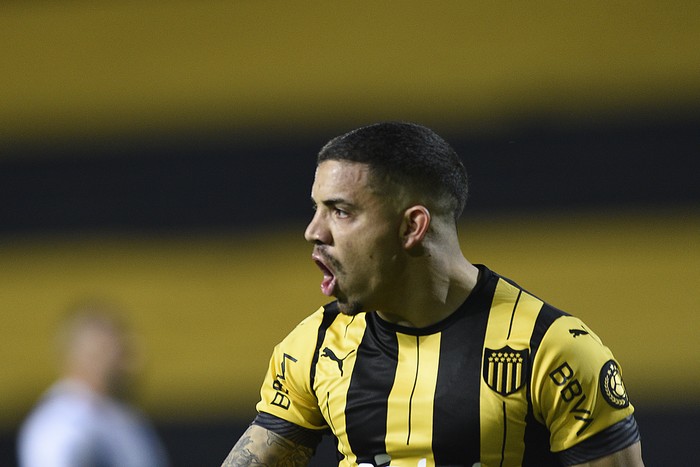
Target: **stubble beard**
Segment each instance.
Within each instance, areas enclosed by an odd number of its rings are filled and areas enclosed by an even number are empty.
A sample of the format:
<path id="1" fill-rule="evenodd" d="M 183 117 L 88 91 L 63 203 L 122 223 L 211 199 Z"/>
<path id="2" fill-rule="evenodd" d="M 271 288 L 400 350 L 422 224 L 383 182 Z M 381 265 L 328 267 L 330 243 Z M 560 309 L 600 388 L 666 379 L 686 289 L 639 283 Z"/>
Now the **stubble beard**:
<path id="1" fill-rule="evenodd" d="M 348 316 L 354 316 L 364 311 L 363 305 L 359 301 L 349 302 L 337 297 L 338 308 L 341 313 Z"/>

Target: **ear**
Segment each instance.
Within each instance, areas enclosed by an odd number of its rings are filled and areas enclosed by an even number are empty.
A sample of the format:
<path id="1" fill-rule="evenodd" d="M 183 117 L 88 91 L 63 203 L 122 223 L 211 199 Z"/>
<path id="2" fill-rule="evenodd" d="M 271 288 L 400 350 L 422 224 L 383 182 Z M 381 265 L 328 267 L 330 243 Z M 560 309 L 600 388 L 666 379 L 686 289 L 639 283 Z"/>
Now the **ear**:
<path id="1" fill-rule="evenodd" d="M 412 249 L 421 244 L 427 233 L 430 225 L 431 219 L 430 213 L 426 207 L 421 205 L 417 205 L 409 207 L 405 210 L 401 229 L 401 240 L 404 248 L 408 250 Z"/>

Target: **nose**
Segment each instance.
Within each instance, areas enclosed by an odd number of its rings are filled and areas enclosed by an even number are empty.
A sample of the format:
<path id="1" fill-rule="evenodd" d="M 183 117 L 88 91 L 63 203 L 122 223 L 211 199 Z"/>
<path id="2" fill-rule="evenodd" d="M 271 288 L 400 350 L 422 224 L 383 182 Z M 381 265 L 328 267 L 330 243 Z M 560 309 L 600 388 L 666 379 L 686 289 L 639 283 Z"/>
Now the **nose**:
<path id="1" fill-rule="evenodd" d="M 329 244 L 331 240 L 330 234 L 322 218 L 322 214 L 318 211 L 316 211 L 312 219 L 306 228 L 304 236 L 307 241 L 316 244 Z"/>

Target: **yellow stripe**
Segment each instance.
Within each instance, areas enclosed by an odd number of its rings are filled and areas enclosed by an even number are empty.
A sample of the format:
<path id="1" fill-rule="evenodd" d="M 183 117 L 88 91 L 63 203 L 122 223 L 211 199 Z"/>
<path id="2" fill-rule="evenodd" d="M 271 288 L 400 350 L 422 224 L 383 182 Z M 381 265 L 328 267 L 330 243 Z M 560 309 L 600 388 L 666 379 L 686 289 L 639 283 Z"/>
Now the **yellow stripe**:
<path id="1" fill-rule="evenodd" d="M 388 399 L 387 428 L 386 444 L 387 452 L 392 458 L 392 465 L 415 467 L 421 459 L 426 459 L 426 463 L 420 465 L 433 466 L 434 462 L 432 455 L 425 455 L 432 452 L 433 406 L 437 377 L 440 343 L 440 334 L 421 337 L 398 334 L 399 358 L 395 381 Z M 398 452 L 409 456 L 394 460 Z M 416 452 L 414 457 L 410 452 Z"/>
<path id="2" fill-rule="evenodd" d="M 356 358 L 358 348 L 366 328 L 365 314 L 361 314 L 351 317 L 341 314 L 336 319 L 337 323 L 330 327 L 319 350 L 328 346 L 338 353 L 339 359 L 347 356 L 343 361 L 343 376 L 339 378 L 339 372 L 336 362 L 326 359 L 319 360 L 316 369 L 316 392 L 323 415 L 338 440 L 338 450 L 346 456 L 338 466 L 343 467 L 356 465 L 356 457 L 351 451 L 347 435 L 345 413 L 348 392 Z M 333 393 L 333 398 L 328 397 Z"/>
<path id="3" fill-rule="evenodd" d="M 490 388 L 486 381 L 482 377 L 480 402 L 481 418 L 481 462 L 485 465 L 510 465 L 521 465 L 524 448 L 525 417 L 527 405 L 524 401 L 526 396 L 524 387 L 507 396 L 502 396 Z M 529 349 L 529 342 L 537 317 L 543 302 L 524 292 L 518 297 L 519 289 L 501 279 L 496 288 L 486 332 L 484 347 L 495 350 L 508 346 L 515 350 Z M 510 382 L 513 378 L 524 377 L 524 373 L 516 373 L 522 369 L 517 367 L 516 372 L 510 371 L 505 374 L 506 381 L 489 379 L 489 383 L 495 383 L 496 387 Z M 501 378 L 500 374 L 494 377 L 489 370 L 490 378 Z M 517 299 L 517 308 L 513 311 Z M 487 363 L 491 369 L 493 364 Z"/>

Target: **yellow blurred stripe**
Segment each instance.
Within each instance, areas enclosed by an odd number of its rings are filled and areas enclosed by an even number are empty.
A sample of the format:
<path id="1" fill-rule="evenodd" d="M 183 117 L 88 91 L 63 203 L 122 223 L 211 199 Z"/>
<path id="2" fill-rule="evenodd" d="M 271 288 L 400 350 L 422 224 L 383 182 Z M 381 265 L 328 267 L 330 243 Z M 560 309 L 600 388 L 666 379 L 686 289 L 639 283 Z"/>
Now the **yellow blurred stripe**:
<path id="1" fill-rule="evenodd" d="M 104 294 L 122 301 L 129 308 L 135 329 L 142 335 L 148 370 L 143 381 L 141 404 L 160 417 L 251 414 L 271 349 L 297 322 L 329 299 L 319 292 L 320 274 L 310 260 L 310 247 L 303 242 L 301 227 L 273 233 L 179 237 L 110 237 L 9 239 L 0 240 L 0 312 L 4 320 L 0 332 L 0 365 L 2 369 L 0 425 L 16 422 L 54 375 L 51 344 L 52 328 L 63 306 L 84 295 Z M 700 308 L 700 212 L 671 214 L 598 216 L 577 214 L 565 217 L 466 219 L 461 232 L 463 246 L 471 261 L 482 262 L 557 306 L 584 319 L 611 348 L 622 363 L 631 398 L 666 403 L 700 402 L 700 371 L 697 338 L 697 313 Z"/>
<path id="2" fill-rule="evenodd" d="M 207 0 L 155 2 L 116 1 L 88 3 L 75 1 L 11 2 L 1 7 L 0 22 L 3 68 L 0 78 L 0 141 L 47 135 L 72 137 L 115 132 L 138 132 L 157 129 L 287 127 L 291 122 L 300 127 L 350 121 L 354 124 L 389 118 L 433 122 L 469 121 L 477 127 L 528 114 L 582 115 L 687 106 L 700 95 L 700 27 L 700 3 L 687 1 L 587 2 L 573 4 L 551 1 L 522 5 L 511 2 L 402 2 L 401 7 L 384 2 L 308 2 L 303 4 L 280 2 L 223 2 Z"/>

